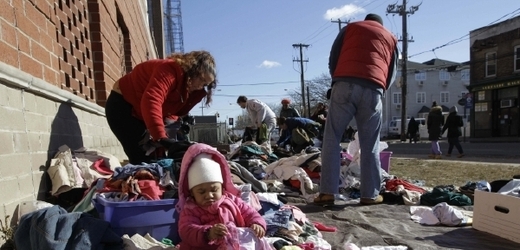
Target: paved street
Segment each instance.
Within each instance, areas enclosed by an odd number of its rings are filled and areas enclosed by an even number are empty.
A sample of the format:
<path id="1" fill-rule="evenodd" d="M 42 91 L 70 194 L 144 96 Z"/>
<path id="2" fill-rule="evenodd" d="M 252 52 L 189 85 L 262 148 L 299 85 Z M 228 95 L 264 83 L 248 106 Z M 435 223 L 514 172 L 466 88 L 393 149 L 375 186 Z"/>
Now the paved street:
<path id="1" fill-rule="evenodd" d="M 447 157 L 443 156 L 443 159 L 483 162 L 506 163 L 514 163 L 520 165 L 520 143 L 500 143 L 496 142 L 488 143 L 481 142 L 475 143 L 465 142 L 461 142 L 465 155 L 463 158 L 457 158 L 458 152 L 455 147 L 452 153 L 452 157 Z M 415 144 L 411 144 L 407 142 L 402 142 L 398 140 L 385 141 L 390 145 L 387 150 L 393 152 L 392 157 L 398 157 L 427 158 L 430 153 L 430 147 L 431 145 L 429 141 L 422 141 Z M 441 152 L 446 155 L 448 148 L 448 144 L 446 140 L 440 141 Z"/>
<path id="2" fill-rule="evenodd" d="M 494 142 L 490 143 L 479 142 L 477 143 L 463 142 L 461 138 L 461 144 L 465 154 L 464 158 L 457 158 L 458 152 L 454 147 L 451 158 L 443 155 L 442 160 L 451 160 L 462 161 L 479 162 L 502 163 L 512 163 L 520 167 L 520 143 L 517 142 L 505 143 Z M 387 142 L 389 147 L 385 150 L 392 152 L 392 157 L 407 158 L 415 158 L 428 159 L 428 155 L 430 154 L 430 141 L 425 140 L 415 143 L 402 142 L 399 140 L 387 140 Z M 441 150 L 443 154 L 447 154 L 448 145 L 447 141 L 443 139 L 440 143 Z M 342 143 L 342 147 L 347 147 L 349 143 Z"/>

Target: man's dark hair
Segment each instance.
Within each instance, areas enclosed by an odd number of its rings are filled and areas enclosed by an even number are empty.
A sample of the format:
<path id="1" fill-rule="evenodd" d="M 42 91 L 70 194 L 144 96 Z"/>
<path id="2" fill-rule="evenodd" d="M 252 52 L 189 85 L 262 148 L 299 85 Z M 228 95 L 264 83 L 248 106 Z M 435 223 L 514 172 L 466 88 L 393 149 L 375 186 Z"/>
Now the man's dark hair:
<path id="1" fill-rule="evenodd" d="M 286 117 L 279 117 L 278 119 L 277 117 L 277 122 L 278 126 L 283 125 L 284 125 L 286 121 Z"/>
<path id="2" fill-rule="evenodd" d="M 237 100 L 237 103 L 246 102 L 247 102 L 248 98 L 247 100 L 247 97 L 242 95 L 243 96 L 239 96 Z"/>
<path id="3" fill-rule="evenodd" d="M 365 17 L 365 20 L 368 20 L 375 21 L 381 24 L 382 26 L 383 24 L 382 18 L 378 15 L 373 13 L 371 13 L 369 14 Z"/>

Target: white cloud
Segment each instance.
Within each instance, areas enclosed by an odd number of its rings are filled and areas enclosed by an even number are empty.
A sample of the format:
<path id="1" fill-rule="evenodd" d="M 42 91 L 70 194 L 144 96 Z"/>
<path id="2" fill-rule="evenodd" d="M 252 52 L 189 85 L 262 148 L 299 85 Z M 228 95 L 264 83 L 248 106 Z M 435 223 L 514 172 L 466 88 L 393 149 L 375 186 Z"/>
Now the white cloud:
<path id="1" fill-rule="evenodd" d="M 281 64 L 277 62 L 273 61 L 264 60 L 258 67 L 261 68 L 271 68 L 281 66 Z"/>
<path id="2" fill-rule="evenodd" d="M 335 20 L 345 18 L 349 18 L 353 17 L 358 14 L 367 12 L 366 11 L 366 10 L 361 7 L 357 6 L 354 4 L 349 4 L 343 6 L 339 8 L 334 8 L 327 10 L 325 14 L 324 15 L 324 19 L 329 20 Z"/>

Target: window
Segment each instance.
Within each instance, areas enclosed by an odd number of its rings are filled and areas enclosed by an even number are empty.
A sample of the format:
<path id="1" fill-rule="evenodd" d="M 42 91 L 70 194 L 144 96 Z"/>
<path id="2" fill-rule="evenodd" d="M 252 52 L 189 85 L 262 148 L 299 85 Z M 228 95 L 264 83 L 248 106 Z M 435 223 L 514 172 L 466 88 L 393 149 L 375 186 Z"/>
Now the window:
<path id="1" fill-rule="evenodd" d="M 496 74 L 496 52 L 486 53 L 486 76 L 495 76 Z"/>
<path id="2" fill-rule="evenodd" d="M 418 81 L 422 81 L 426 80 L 426 72 L 417 72 L 419 73 L 415 73 L 415 80 Z"/>
<path id="3" fill-rule="evenodd" d="M 416 99 L 417 103 L 425 103 L 426 101 L 426 93 L 424 92 L 417 92 L 416 95 Z"/>
<path id="4" fill-rule="evenodd" d="M 469 81 L 470 79 L 470 70 L 468 69 L 465 69 L 461 70 L 461 80 L 464 81 Z"/>
<path id="5" fill-rule="evenodd" d="M 448 103 L 449 101 L 449 92 L 440 92 L 440 102 L 443 103 Z"/>
<path id="6" fill-rule="evenodd" d="M 401 93 L 393 93 L 393 99 L 392 97 L 393 103 L 394 104 L 401 104 Z"/>
<path id="7" fill-rule="evenodd" d="M 450 79 L 450 73 L 446 70 L 440 70 L 439 73 L 439 79 L 442 81 L 449 81 Z"/>
<path id="8" fill-rule="evenodd" d="M 519 71 L 520 69 L 520 46 L 515 46 L 514 51 L 514 71 Z"/>

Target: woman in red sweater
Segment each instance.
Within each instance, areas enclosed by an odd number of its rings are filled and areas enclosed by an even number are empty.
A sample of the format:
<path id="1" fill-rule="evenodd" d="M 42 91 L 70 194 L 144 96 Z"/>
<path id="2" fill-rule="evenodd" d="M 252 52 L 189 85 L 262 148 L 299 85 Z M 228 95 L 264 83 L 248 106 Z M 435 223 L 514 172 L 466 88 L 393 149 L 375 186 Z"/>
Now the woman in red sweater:
<path id="1" fill-rule="evenodd" d="M 165 119 L 174 120 L 188 114 L 191 109 L 205 98 L 205 104 L 209 105 L 212 100 L 212 91 L 216 86 L 216 76 L 215 61 L 212 55 L 206 51 L 194 51 L 186 53 L 175 53 L 165 59 L 155 59 L 143 62 L 135 66 L 132 71 L 116 81 L 106 103 L 105 111 L 109 126 L 120 142 L 131 164 L 149 163 L 150 159 L 139 145 L 146 130 L 150 133 L 152 139 L 167 148 L 176 140 L 170 139 L 165 129 Z"/>

